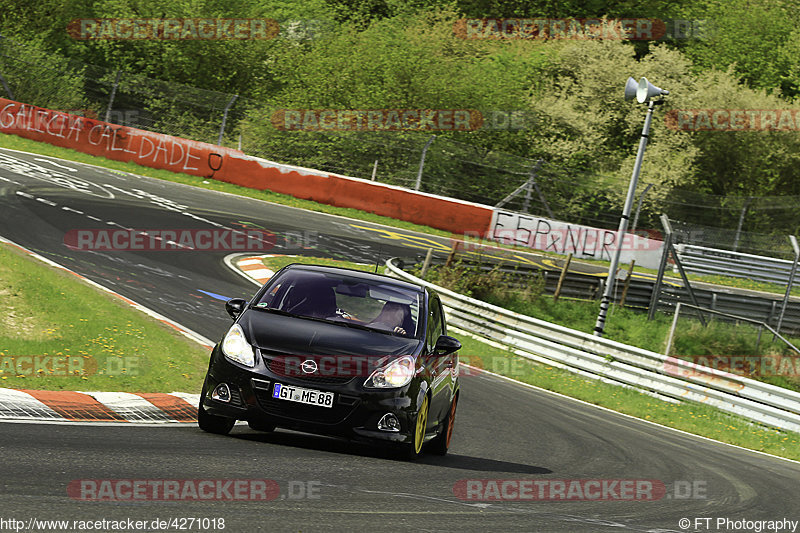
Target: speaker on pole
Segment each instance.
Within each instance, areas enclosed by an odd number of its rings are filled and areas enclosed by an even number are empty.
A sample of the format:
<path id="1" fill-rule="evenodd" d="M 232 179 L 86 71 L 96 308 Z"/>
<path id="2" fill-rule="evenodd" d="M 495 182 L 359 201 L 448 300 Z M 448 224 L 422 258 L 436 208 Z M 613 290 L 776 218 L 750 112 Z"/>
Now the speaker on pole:
<path id="1" fill-rule="evenodd" d="M 660 88 L 655 86 L 648 81 L 646 77 L 642 77 L 640 80 L 636 89 L 636 98 L 639 103 L 644 103 L 649 101 L 652 97 L 664 95 L 668 95 L 669 91 Z M 627 96 L 628 86 L 631 80 L 629 77 L 628 85 L 626 85 L 626 94 Z"/>
<path id="2" fill-rule="evenodd" d="M 625 100 L 629 101 L 636 97 L 639 85 L 633 77 L 629 77 L 626 84 L 625 89 Z"/>

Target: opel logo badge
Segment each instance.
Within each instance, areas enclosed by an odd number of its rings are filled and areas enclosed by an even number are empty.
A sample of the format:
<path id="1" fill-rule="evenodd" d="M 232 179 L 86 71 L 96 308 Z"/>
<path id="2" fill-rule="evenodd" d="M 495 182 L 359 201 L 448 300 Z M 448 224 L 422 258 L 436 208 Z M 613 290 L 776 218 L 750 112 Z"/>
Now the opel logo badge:
<path id="1" fill-rule="evenodd" d="M 316 362 L 309 359 L 304 361 L 301 365 L 301 369 L 304 373 L 308 374 L 312 374 L 316 372 L 318 367 Z"/>

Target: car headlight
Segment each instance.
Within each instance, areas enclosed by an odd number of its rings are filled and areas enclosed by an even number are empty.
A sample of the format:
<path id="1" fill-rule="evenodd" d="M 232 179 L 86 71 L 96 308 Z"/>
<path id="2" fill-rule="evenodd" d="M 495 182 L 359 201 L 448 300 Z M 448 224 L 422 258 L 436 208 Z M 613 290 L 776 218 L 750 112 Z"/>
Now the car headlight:
<path id="1" fill-rule="evenodd" d="M 222 351 L 226 357 L 234 361 L 249 367 L 254 367 L 255 363 L 255 358 L 253 349 L 247 340 L 242 329 L 238 324 L 234 324 L 230 329 L 223 340 L 222 345 Z"/>
<path id="2" fill-rule="evenodd" d="M 409 383 L 415 374 L 415 359 L 411 356 L 403 356 L 394 360 L 387 365 L 377 369 L 371 374 L 364 384 L 365 387 L 378 388 L 392 388 L 401 387 Z"/>

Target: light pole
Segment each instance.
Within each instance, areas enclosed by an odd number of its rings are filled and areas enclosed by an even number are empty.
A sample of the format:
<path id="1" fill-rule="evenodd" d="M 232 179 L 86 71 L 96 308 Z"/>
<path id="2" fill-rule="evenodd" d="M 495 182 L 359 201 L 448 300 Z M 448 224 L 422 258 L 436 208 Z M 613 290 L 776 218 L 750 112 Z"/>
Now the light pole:
<path id="1" fill-rule="evenodd" d="M 653 112 L 656 105 L 662 104 L 663 100 L 652 100 L 653 97 L 667 95 L 669 91 L 656 87 L 643 77 L 638 83 L 631 77 L 627 82 L 625 89 L 625 100 L 629 101 L 635 97 L 639 103 L 649 103 L 645 121 L 640 139 L 637 155 L 615 241 L 616 248 L 613 254 L 596 324 L 594 330 L 594 336 L 603 336 L 606 317 L 610 302 L 621 252 L 623 238 L 627 230 L 631 211 L 635 196 L 635 192 L 646 146 Z"/>

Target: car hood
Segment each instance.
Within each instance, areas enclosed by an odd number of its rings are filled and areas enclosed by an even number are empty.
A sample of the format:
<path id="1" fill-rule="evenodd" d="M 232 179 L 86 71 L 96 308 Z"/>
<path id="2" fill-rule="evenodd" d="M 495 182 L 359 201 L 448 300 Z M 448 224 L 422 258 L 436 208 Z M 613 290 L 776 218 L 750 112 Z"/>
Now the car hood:
<path id="1" fill-rule="evenodd" d="M 239 323 L 249 341 L 261 350 L 289 355 L 351 355 L 384 356 L 409 354 L 417 356 L 423 342 L 418 339 L 395 336 L 316 320 L 292 317 L 255 310 L 248 310 L 241 316 Z"/>

